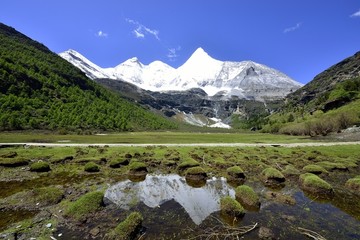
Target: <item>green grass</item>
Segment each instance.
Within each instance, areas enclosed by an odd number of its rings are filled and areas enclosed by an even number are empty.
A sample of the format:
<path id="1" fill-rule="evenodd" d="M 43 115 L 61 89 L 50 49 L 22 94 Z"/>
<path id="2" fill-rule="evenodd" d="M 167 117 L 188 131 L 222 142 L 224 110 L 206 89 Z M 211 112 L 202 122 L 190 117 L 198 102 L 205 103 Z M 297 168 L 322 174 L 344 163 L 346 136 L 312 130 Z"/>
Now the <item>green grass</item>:
<path id="1" fill-rule="evenodd" d="M 324 180 L 317 176 L 317 175 L 310 173 L 306 173 L 301 175 L 300 176 L 300 181 L 302 185 L 303 189 L 313 193 L 331 193 L 333 190 L 332 186 Z"/>
<path id="2" fill-rule="evenodd" d="M 192 167 L 188 169 L 187 168 L 186 175 L 202 175 L 206 176 L 206 174 L 205 170 L 201 167 Z"/>
<path id="3" fill-rule="evenodd" d="M 233 217 L 241 217 L 245 214 L 245 210 L 241 204 L 237 201 L 229 196 L 227 196 L 220 199 L 220 204 L 221 212 L 226 215 Z"/>
<path id="4" fill-rule="evenodd" d="M 348 180 L 347 181 L 345 185 L 347 188 L 356 192 L 359 194 L 360 194 L 360 175 L 358 176 L 357 176 Z"/>
<path id="5" fill-rule="evenodd" d="M 132 172 L 143 171 L 147 172 L 147 166 L 146 164 L 141 162 L 134 161 L 130 163 L 129 167 L 129 171 Z"/>
<path id="6" fill-rule="evenodd" d="M 265 169 L 261 172 L 261 174 L 264 179 L 268 180 L 272 180 L 272 179 L 280 181 L 284 181 L 285 179 L 284 175 L 278 170 L 274 168 L 270 167 Z"/>
<path id="7" fill-rule="evenodd" d="M 314 164 L 308 164 L 310 165 L 306 165 L 303 169 L 305 172 L 312 173 L 316 174 L 327 173 L 327 170 L 321 166 Z"/>
<path id="8" fill-rule="evenodd" d="M 42 162 L 38 161 L 40 162 L 36 162 L 32 164 L 31 163 L 30 170 L 30 171 L 37 172 L 47 172 L 51 170 L 50 167 L 50 165 L 46 162 Z"/>
<path id="9" fill-rule="evenodd" d="M 29 164 L 29 160 L 28 160 L 21 158 L 0 158 L 0 166 L 9 167 L 17 167 L 27 165 Z"/>
<path id="10" fill-rule="evenodd" d="M 109 239 L 123 240 L 134 239 L 141 227 L 141 226 L 143 219 L 141 213 L 137 212 L 132 212 L 123 222 L 119 223 L 115 229 L 108 235 Z"/>
<path id="11" fill-rule="evenodd" d="M 84 167 L 84 170 L 87 172 L 99 172 L 100 170 L 100 169 L 99 165 L 96 164 L 92 162 L 88 162 Z"/>
<path id="12" fill-rule="evenodd" d="M 32 142 L 51 143 L 59 143 L 63 142 L 74 143 L 104 143 L 102 144 L 111 143 L 153 143 L 164 144 L 187 143 L 283 143 L 308 142 L 309 140 L 303 137 L 299 137 L 258 133 L 214 133 L 180 132 L 144 132 L 122 133 L 110 133 L 107 135 L 60 135 L 51 133 L 35 132 L 2 132 L 0 135 L 0 142 L 7 143 Z"/>
<path id="13" fill-rule="evenodd" d="M 250 207 L 259 207 L 260 205 L 259 197 L 251 187 L 246 185 L 240 185 L 242 186 L 238 186 L 235 190 L 236 195 L 236 199 L 242 204 L 246 205 Z"/>
<path id="14" fill-rule="evenodd" d="M 69 207 L 67 209 L 65 214 L 74 218 L 77 220 L 83 219 L 87 214 L 92 213 L 100 209 L 103 204 L 103 198 L 104 194 L 102 192 L 96 191 L 94 192 L 90 192 L 82 196 L 74 202 L 70 203 Z"/>

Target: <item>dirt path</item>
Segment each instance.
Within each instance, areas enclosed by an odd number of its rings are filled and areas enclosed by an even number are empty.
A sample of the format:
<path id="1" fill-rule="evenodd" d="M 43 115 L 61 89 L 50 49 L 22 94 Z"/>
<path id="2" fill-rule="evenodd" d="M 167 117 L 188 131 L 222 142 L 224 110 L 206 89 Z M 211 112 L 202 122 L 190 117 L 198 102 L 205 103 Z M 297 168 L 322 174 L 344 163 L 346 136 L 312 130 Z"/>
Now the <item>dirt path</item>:
<path id="1" fill-rule="evenodd" d="M 351 145 L 360 145 L 360 141 L 356 141 L 354 142 L 319 142 L 297 143 L 287 143 L 289 144 L 283 143 L 190 143 L 168 144 L 108 144 L 98 143 L 100 144 L 95 143 L 91 144 L 83 143 L 0 143 L 0 147 L 13 146 L 29 146 L 52 147 L 82 147 L 95 146 L 102 147 L 106 146 L 113 147 L 140 147 L 155 146 L 178 147 L 286 147 L 290 148 L 295 147 L 305 147 L 328 146 Z"/>

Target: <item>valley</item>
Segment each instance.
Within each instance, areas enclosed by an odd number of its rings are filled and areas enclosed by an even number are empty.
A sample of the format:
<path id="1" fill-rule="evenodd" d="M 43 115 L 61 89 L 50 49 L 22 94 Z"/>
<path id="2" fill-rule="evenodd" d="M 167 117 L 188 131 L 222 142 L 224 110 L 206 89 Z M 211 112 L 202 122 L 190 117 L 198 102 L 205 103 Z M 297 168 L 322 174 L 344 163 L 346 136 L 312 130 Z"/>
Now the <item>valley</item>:
<path id="1" fill-rule="evenodd" d="M 112 68 L 99 67 L 74 50 L 56 54 L 46 47 L 5 24 L 0 25 L 0 239 L 240 239 L 356 239 L 360 238 L 360 147 L 360 87 L 360 53 L 356 54 L 336 64 L 320 74 L 304 86 L 279 71 L 253 61 L 221 61 L 213 58 L 200 47 L 177 69 L 158 60 L 146 65 L 134 57 Z"/>

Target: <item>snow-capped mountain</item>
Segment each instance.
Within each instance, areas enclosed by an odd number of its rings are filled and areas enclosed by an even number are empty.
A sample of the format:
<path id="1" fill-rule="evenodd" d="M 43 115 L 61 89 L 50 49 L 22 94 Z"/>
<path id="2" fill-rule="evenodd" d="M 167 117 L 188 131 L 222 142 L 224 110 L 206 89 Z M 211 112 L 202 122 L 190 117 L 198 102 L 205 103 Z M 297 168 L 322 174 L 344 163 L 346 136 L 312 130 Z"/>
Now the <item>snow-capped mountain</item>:
<path id="1" fill-rule="evenodd" d="M 116 80 L 124 80 L 147 90 L 156 91 L 162 91 L 175 90 L 180 91 L 192 88 L 201 88 L 210 96 L 217 94 L 226 98 L 234 95 L 242 98 L 246 98 L 262 100 L 268 98 L 280 98 L 285 96 L 290 92 L 300 88 L 302 85 L 280 72 L 267 66 L 250 61 L 235 62 L 225 61 L 225 62 L 214 59 L 205 52 L 202 48 L 198 48 L 184 64 L 176 69 L 160 61 L 155 61 L 147 65 L 142 64 L 137 58 L 132 58 L 124 62 L 113 68 L 102 68 L 96 65 L 74 50 L 69 50 L 60 54 L 60 56 L 79 68 L 91 79 L 102 78 L 108 78 Z"/>
<path id="2" fill-rule="evenodd" d="M 88 77 L 92 79 L 101 78 L 108 78 L 108 76 L 103 69 L 96 65 L 79 53 L 74 50 L 70 49 L 70 50 L 60 53 L 59 55 L 66 60 L 84 72 Z"/>
<path id="3" fill-rule="evenodd" d="M 161 207 L 163 203 L 173 200 L 180 204 L 189 215 L 193 222 L 198 225 L 212 213 L 220 210 L 220 197 L 229 196 L 235 197 L 235 191 L 227 184 L 225 179 L 221 178 L 215 178 L 207 180 L 206 185 L 200 188 L 193 188 L 187 184 L 185 178 L 178 175 L 148 175 L 144 181 L 140 182 L 132 182 L 129 180 L 117 183 L 107 189 L 104 196 L 106 200 L 114 203 L 123 209 L 127 210 L 135 204 L 142 202 L 146 205 L 151 208 Z"/>

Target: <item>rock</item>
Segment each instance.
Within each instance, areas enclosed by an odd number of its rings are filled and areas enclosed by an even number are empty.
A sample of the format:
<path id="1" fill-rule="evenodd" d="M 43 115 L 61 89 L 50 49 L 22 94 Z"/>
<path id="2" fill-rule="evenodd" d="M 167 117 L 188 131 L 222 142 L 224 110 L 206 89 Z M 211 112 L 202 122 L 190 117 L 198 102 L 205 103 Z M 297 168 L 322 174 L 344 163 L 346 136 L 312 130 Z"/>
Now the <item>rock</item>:
<path id="1" fill-rule="evenodd" d="M 278 203 L 286 204 L 291 205 L 295 205 L 296 203 L 296 202 L 295 198 L 289 195 L 278 192 L 269 191 L 265 193 L 265 197 L 270 200 L 272 200 Z"/>
<path id="2" fill-rule="evenodd" d="M 46 226 L 47 228 L 51 228 L 53 226 L 51 225 L 53 224 L 50 223 L 46 224 Z"/>
<path id="3" fill-rule="evenodd" d="M 271 229 L 264 227 L 260 227 L 258 235 L 259 238 L 262 239 L 270 240 L 275 239 L 275 238 L 274 234 Z"/>
<path id="4" fill-rule="evenodd" d="M 97 227 L 94 228 L 90 230 L 90 234 L 94 237 L 98 235 L 100 233 L 100 229 Z"/>

